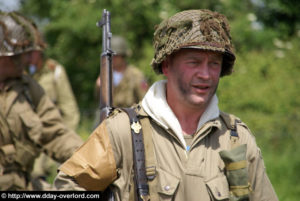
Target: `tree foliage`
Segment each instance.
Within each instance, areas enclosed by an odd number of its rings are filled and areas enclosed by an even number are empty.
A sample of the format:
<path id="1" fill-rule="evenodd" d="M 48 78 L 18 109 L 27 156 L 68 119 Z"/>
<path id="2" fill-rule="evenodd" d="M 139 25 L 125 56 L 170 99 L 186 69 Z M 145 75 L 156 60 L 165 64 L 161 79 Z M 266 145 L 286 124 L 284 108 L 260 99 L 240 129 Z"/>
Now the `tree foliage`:
<path id="1" fill-rule="evenodd" d="M 138 62 L 144 57 L 145 47 L 149 47 L 152 42 L 152 36 L 154 31 L 154 27 L 163 19 L 168 17 L 178 11 L 183 9 L 200 8 L 209 8 L 213 9 L 218 0 L 200 2 L 190 0 L 186 1 L 172 0 L 174 1 L 160 0 L 147 0 L 143 1 L 121 0 L 104 0 L 100 1 L 90 0 L 72 0 L 68 1 L 52 0 L 39 1 L 31 0 L 22 1 L 22 12 L 35 19 L 37 19 L 40 24 L 44 23 L 43 30 L 45 38 L 49 45 L 47 52 L 48 56 L 56 58 L 65 66 L 70 77 L 73 88 L 77 90 L 76 95 L 82 108 L 90 105 L 89 100 L 93 99 L 93 85 L 99 71 L 99 56 L 101 52 L 101 30 L 95 26 L 96 22 L 100 20 L 104 8 L 108 9 L 111 13 L 111 18 L 112 22 L 111 27 L 112 33 L 116 35 L 122 35 L 127 39 L 134 53 L 131 61 Z M 145 70 L 149 72 L 148 76 L 151 82 L 157 78 L 151 71 Z M 151 59 L 151 57 L 147 64 L 148 69 Z"/>
<path id="2" fill-rule="evenodd" d="M 264 24 L 265 26 L 277 29 L 281 36 L 286 38 L 295 35 L 298 31 L 300 27 L 300 17 L 299 13 L 300 7 L 300 2 L 296 0 L 260 0 L 262 1 L 258 1 L 258 5 L 256 8 L 256 12 L 259 18 Z"/>

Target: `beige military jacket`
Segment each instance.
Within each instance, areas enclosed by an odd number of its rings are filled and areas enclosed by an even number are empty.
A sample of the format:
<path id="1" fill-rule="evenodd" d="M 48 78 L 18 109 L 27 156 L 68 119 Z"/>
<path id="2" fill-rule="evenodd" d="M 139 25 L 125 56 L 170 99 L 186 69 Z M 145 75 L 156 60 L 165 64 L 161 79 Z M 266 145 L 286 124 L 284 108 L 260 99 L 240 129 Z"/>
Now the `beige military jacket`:
<path id="1" fill-rule="evenodd" d="M 229 116 L 219 112 L 217 96 L 213 97 L 209 105 L 200 118 L 197 131 L 187 149 L 186 143 L 183 138 L 179 123 L 166 101 L 165 85 L 167 81 L 160 81 L 153 84 L 145 96 L 137 110 L 141 120 L 145 149 L 147 175 L 150 176 L 148 181 L 151 201 L 162 200 L 187 201 L 194 201 L 229 200 L 232 196 L 231 192 L 243 187 L 238 193 L 247 193 L 251 201 L 274 201 L 278 200 L 266 173 L 260 150 L 257 146 L 254 138 L 245 124 L 235 118 L 223 118 Z M 62 190 L 72 189 L 77 190 L 103 190 L 108 186 L 114 193 L 116 200 L 134 200 L 132 143 L 131 138 L 131 128 L 127 114 L 117 110 L 96 129 L 86 142 L 75 152 L 73 156 L 60 167 L 60 172 L 55 181 L 55 186 Z M 241 147 L 245 148 L 241 155 L 239 151 L 237 156 L 243 155 L 244 159 L 228 163 L 221 158 L 221 153 L 228 151 L 240 150 Z M 243 177 L 237 182 L 246 181 L 246 188 L 238 185 L 232 186 L 232 177 L 227 172 L 231 171 L 246 172 L 247 178 Z M 231 138 L 232 121 L 239 138 Z M 156 176 L 151 180 L 151 176 Z"/>
<path id="2" fill-rule="evenodd" d="M 230 132 L 222 119 L 219 117 L 204 124 L 198 132 L 196 133 L 191 145 L 190 151 L 187 151 L 178 138 L 171 130 L 165 130 L 160 123 L 150 118 L 150 131 L 149 133 L 144 130 L 144 136 L 150 134 L 152 141 L 156 175 L 154 181 L 150 181 L 150 194 L 151 200 L 167 200 L 184 201 L 182 200 L 195 201 L 201 199 L 202 201 L 219 200 L 228 200 L 229 196 L 229 185 L 225 175 L 225 165 L 219 155 L 220 150 L 231 150 L 230 136 Z M 75 178 L 79 184 L 89 190 L 103 190 L 109 183 L 115 195 L 116 200 L 133 200 L 131 193 L 132 188 L 133 166 L 130 127 L 128 116 L 123 112 L 117 112 L 96 129 L 83 146 L 66 162 L 60 168 L 61 171 L 56 179 L 55 184 L 58 189 L 65 190 L 69 189 L 78 190 L 84 190 L 71 178 Z M 246 126 L 242 123 L 238 123 L 237 127 L 237 131 L 239 135 L 239 143 L 247 145 L 247 153 L 246 155 L 249 180 L 251 187 L 250 200 L 255 201 L 263 200 L 266 201 L 274 201 L 278 200 L 266 173 L 264 164 L 260 150 L 257 146 L 254 138 Z M 150 117 L 141 109 L 138 113 L 145 118 Z M 155 181 L 155 187 L 151 184 Z M 143 129 L 146 127 L 142 122 Z M 148 165 L 146 157 L 146 166 Z"/>
<path id="3" fill-rule="evenodd" d="M 30 173 L 35 159 L 42 151 L 55 160 L 61 163 L 68 159 L 72 154 L 83 142 L 79 136 L 64 125 L 60 114 L 55 106 L 45 93 L 43 89 L 33 79 L 26 75 L 21 78 L 8 81 L 4 89 L 0 91 L 0 113 L 1 115 L 0 128 L 0 190 L 13 189 L 23 190 L 28 189 L 28 185 L 26 177 L 30 177 Z"/>
<path id="4" fill-rule="evenodd" d="M 63 66 L 56 61 L 52 59 L 47 59 L 44 66 L 42 70 L 34 75 L 34 79 L 43 87 L 46 93 L 59 109 L 66 125 L 75 131 L 77 127 L 80 120 L 80 114 L 76 99 L 74 95 L 66 72 Z"/>

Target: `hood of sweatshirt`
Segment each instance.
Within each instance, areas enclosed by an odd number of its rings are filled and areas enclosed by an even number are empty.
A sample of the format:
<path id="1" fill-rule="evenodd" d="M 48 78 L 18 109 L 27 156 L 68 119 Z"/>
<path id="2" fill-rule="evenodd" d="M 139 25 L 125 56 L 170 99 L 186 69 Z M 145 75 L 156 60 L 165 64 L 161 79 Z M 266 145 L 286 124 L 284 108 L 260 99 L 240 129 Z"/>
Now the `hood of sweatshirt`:
<path id="1" fill-rule="evenodd" d="M 182 129 L 178 120 L 170 107 L 167 102 L 166 97 L 166 86 L 167 80 L 162 80 L 154 83 L 149 89 L 142 101 L 142 106 L 145 112 L 165 129 L 171 129 L 178 137 L 183 145 L 186 147 L 186 144 L 183 135 Z M 214 119 L 218 117 L 220 112 L 218 106 L 218 99 L 216 95 L 214 95 L 210 102 L 210 103 L 202 115 L 200 119 L 197 127 L 197 131 L 207 122 Z"/>

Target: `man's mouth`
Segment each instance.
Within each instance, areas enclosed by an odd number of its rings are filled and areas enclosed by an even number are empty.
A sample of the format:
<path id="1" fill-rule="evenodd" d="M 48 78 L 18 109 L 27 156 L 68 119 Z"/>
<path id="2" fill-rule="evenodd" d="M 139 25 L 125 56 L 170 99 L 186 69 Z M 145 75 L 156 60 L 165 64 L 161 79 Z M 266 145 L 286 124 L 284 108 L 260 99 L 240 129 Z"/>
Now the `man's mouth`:
<path id="1" fill-rule="evenodd" d="M 192 86 L 196 91 L 198 93 L 204 93 L 208 91 L 210 87 L 208 84 L 195 84 L 197 85 L 192 85 Z"/>

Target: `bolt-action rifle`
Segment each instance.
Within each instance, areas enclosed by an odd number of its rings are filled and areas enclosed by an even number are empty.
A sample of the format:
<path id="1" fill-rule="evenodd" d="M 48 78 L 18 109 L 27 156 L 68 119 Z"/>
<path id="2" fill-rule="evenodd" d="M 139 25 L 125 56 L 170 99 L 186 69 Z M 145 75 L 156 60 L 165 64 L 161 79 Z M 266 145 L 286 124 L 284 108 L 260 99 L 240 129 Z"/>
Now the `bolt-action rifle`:
<path id="1" fill-rule="evenodd" d="M 111 42 L 112 34 L 110 30 L 110 12 L 105 9 L 103 11 L 102 18 L 97 24 L 98 27 L 102 28 L 102 49 L 100 67 L 100 78 L 101 82 L 100 89 L 100 123 L 109 115 L 112 109 L 112 62 L 113 52 L 111 49 Z"/>
<path id="2" fill-rule="evenodd" d="M 102 28 L 102 51 L 100 61 L 100 82 L 101 80 L 100 89 L 100 123 L 109 115 L 112 110 L 112 102 L 113 104 L 112 97 L 112 62 L 113 52 L 111 49 L 111 40 L 112 34 L 110 30 L 110 12 L 105 9 L 103 11 L 102 18 L 96 25 L 101 28 Z M 105 191 L 101 192 L 101 200 L 114 201 L 114 197 L 112 192 L 108 187 Z"/>
<path id="3" fill-rule="evenodd" d="M 100 90 L 100 123 L 109 115 L 112 110 L 112 58 L 114 53 L 111 49 L 111 39 L 112 35 L 110 31 L 110 12 L 104 9 L 102 18 L 97 24 L 97 26 L 102 27 L 103 31 L 102 40 L 102 52 L 101 56 L 100 77 L 101 81 Z M 145 167 L 145 163 L 144 148 L 143 140 L 141 128 L 133 108 L 132 109 L 127 108 L 126 112 L 130 118 L 132 122 L 132 130 L 133 142 L 140 142 L 133 144 L 134 156 L 133 154 L 134 161 L 135 175 L 134 179 L 136 188 L 135 193 L 136 200 L 141 201 L 150 201 L 149 192 L 149 188 L 147 183 Z M 102 200 L 114 201 L 114 197 L 112 192 L 108 187 L 101 195 Z M 137 158 L 142 159 L 144 160 L 137 160 Z"/>

